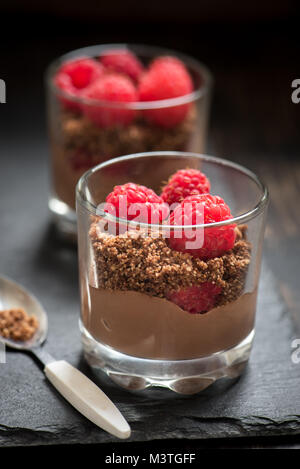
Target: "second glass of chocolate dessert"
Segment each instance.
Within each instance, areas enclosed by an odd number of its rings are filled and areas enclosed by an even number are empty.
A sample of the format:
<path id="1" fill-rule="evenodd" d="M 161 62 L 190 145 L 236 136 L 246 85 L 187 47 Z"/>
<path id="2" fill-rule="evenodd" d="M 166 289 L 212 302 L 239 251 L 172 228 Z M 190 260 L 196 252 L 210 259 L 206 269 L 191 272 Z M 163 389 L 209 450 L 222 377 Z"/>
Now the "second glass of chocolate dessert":
<path id="1" fill-rule="evenodd" d="M 102 45 L 77 50 L 63 56 L 50 66 L 47 76 L 48 100 L 48 115 L 51 151 L 52 183 L 52 191 L 49 201 L 49 207 L 60 229 L 65 233 L 76 234 L 75 187 L 81 175 L 90 168 L 106 160 L 127 154 L 147 151 L 166 150 L 204 152 L 211 83 L 211 78 L 207 68 L 194 59 L 168 50 L 144 46 L 112 45 Z"/>
<path id="2" fill-rule="evenodd" d="M 105 371 L 113 381 L 128 389 L 140 390 L 152 386 L 162 386 L 179 393 L 190 394 L 198 392 L 220 378 L 239 376 L 248 360 L 254 335 L 255 313 L 268 194 L 266 188 L 252 172 L 234 163 L 217 158 L 186 152 L 152 152 L 126 156 L 105 162 L 85 173 L 77 185 L 77 204 L 81 302 L 80 326 L 85 357 L 91 366 Z"/>

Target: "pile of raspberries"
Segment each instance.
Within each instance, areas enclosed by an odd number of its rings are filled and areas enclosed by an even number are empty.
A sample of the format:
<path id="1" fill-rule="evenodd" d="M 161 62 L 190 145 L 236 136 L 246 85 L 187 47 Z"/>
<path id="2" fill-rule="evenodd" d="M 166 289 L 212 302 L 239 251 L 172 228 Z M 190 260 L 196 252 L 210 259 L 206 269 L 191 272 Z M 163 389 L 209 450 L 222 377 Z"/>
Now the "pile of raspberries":
<path id="1" fill-rule="evenodd" d="M 146 68 L 141 62 L 136 55 L 126 49 L 113 49 L 104 53 L 99 58 L 90 58 L 84 57 L 63 63 L 54 76 L 54 87 L 59 90 L 59 99 L 61 104 L 65 109 L 83 114 L 97 126 L 104 128 L 116 125 L 128 125 L 137 117 L 141 115 L 152 124 L 165 128 L 171 128 L 181 123 L 185 118 L 191 106 L 191 102 L 175 102 L 154 108 L 146 104 L 150 102 L 182 97 L 191 94 L 194 88 L 192 79 L 188 70 L 182 61 L 172 56 L 163 56 L 155 58 Z M 144 105 L 136 106 L 136 103 L 145 103 Z"/>

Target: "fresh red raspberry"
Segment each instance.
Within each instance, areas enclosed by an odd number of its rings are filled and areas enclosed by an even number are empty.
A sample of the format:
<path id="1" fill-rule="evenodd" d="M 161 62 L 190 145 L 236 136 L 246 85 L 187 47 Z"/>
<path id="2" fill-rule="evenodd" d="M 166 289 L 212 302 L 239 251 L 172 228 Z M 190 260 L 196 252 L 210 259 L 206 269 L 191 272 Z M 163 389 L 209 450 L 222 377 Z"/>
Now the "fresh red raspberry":
<path id="1" fill-rule="evenodd" d="M 105 210 L 106 212 L 121 218 L 129 220 L 133 220 L 145 223 L 160 223 L 168 214 L 168 207 L 164 204 L 162 199 L 151 189 L 144 186 L 133 183 L 127 183 L 123 185 L 115 186 L 113 191 L 107 196 Z"/>
<path id="2" fill-rule="evenodd" d="M 161 196 L 164 201 L 170 205 L 176 203 L 180 203 L 184 199 L 189 196 L 194 195 L 205 193 L 209 193 L 210 189 L 210 183 L 208 179 L 205 174 L 200 171 L 196 169 L 183 169 L 179 170 L 169 178 L 168 183 L 163 187 Z"/>
<path id="3" fill-rule="evenodd" d="M 54 79 L 54 83 L 60 90 L 74 98 L 79 98 L 80 94 L 79 90 L 73 86 L 70 76 L 64 73 L 58 73 Z M 74 112 L 78 112 L 81 110 L 80 103 L 66 97 L 62 96 L 58 96 L 59 101 L 64 108 Z"/>
<path id="4" fill-rule="evenodd" d="M 80 98 L 83 89 L 90 85 L 95 80 L 102 76 L 104 72 L 104 67 L 99 63 L 92 59 L 85 58 L 83 59 L 79 59 L 67 62 L 62 65 L 54 78 L 55 85 L 61 90 L 72 97 Z M 80 103 L 67 98 L 60 96 L 59 99 L 63 107 L 71 111 L 81 111 Z"/>
<path id="5" fill-rule="evenodd" d="M 127 125 L 135 118 L 135 110 L 126 108 L 126 103 L 134 102 L 138 100 L 136 89 L 130 79 L 124 76 L 117 74 L 108 74 L 98 80 L 88 87 L 83 93 L 83 97 L 94 100 L 102 101 L 100 105 L 94 104 L 83 104 L 82 108 L 87 117 L 98 126 L 103 127 L 107 127 L 119 124 L 122 125 Z M 122 103 L 118 105 L 114 104 L 110 105 L 110 103 Z M 106 101 L 108 103 L 102 103 Z"/>
<path id="6" fill-rule="evenodd" d="M 144 70 L 143 65 L 133 53 L 125 49 L 117 49 L 108 51 L 99 58 L 104 67 L 111 71 L 119 73 L 124 74 L 131 78 L 134 82 L 138 82 L 139 79 Z"/>
<path id="7" fill-rule="evenodd" d="M 169 240 L 168 241 L 171 248 L 178 251 L 187 252 L 194 256 L 205 260 L 220 256 L 225 252 L 233 248 L 236 236 L 234 224 L 217 227 L 195 228 L 178 230 L 177 237 L 175 231 L 171 231 Z M 203 223 L 206 224 L 225 221 L 232 218 L 230 210 L 228 206 L 221 197 L 208 194 L 200 194 L 187 197 L 175 209 L 170 216 L 169 221 L 171 225 L 194 225 Z M 188 246 L 187 243 L 193 243 L 195 246 Z"/>
<path id="8" fill-rule="evenodd" d="M 95 60 L 90 58 L 81 58 L 64 63 L 61 67 L 59 72 L 68 75 L 71 79 L 72 84 L 75 88 L 80 89 L 86 88 L 88 86 L 93 82 L 99 78 L 104 75 L 104 68 L 102 64 Z"/>
<path id="9" fill-rule="evenodd" d="M 161 63 L 165 64 L 166 63 L 171 63 L 175 64 L 177 67 L 181 67 L 184 70 L 186 70 L 186 67 L 184 63 L 178 58 L 174 56 L 172 56 L 162 55 L 164 56 L 160 56 L 156 57 L 152 62 L 151 61 L 150 68 L 154 68 L 161 65 Z"/>
<path id="10" fill-rule="evenodd" d="M 193 91 L 193 85 L 191 77 L 184 64 L 178 59 L 171 57 L 162 57 L 155 60 L 150 67 L 148 71 L 143 74 L 140 80 L 138 89 L 140 101 L 153 101 L 169 99 L 183 96 L 189 94 Z M 191 103 L 188 103 L 170 107 L 163 107 L 159 109 L 149 109 L 144 111 L 145 116 L 152 122 L 158 125 L 166 128 L 175 126 L 184 120 L 189 110 Z"/>
<path id="11" fill-rule="evenodd" d="M 221 287 L 210 282 L 205 282 L 199 285 L 185 288 L 178 291 L 171 291 L 166 294 L 167 299 L 173 302 L 181 308 L 186 311 L 193 314 L 200 313 L 204 313 L 212 309 L 215 305 L 219 295 L 221 292 Z"/>

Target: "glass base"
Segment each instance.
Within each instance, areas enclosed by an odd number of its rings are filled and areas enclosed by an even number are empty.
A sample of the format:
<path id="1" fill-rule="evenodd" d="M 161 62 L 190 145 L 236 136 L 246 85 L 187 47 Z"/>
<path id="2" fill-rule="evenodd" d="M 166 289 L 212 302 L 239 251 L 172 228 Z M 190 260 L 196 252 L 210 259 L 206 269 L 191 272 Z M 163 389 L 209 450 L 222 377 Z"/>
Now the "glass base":
<path id="1" fill-rule="evenodd" d="M 69 240 L 73 242 L 77 242 L 77 221 L 76 212 L 72 209 L 65 203 L 54 196 L 49 199 L 48 205 L 51 213 L 52 213 L 55 225 L 58 231 L 63 238 Z"/>
<path id="2" fill-rule="evenodd" d="M 254 330 L 241 342 L 233 348 L 197 359 L 172 361 L 168 360 L 144 359 L 126 355 L 96 341 L 85 328 L 80 319 L 79 324 L 81 333 L 84 356 L 90 366 L 96 371 L 100 369 L 106 373 L 115 383 L 128 390 L 136 391 L 155 386 L 167 388 L 179 394 L 194 394 L 203 390 L 220 378 L 237 378 L 242 372 L 248 361 L 254 336 Z"/>

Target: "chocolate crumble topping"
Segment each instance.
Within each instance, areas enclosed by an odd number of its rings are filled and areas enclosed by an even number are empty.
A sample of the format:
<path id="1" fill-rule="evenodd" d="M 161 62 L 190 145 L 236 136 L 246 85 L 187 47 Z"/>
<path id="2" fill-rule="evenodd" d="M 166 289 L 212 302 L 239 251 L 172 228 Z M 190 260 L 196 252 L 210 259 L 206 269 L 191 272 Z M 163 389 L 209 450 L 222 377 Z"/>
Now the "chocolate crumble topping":
<path id="1" fill-rule="evenodd" d="M 250 244 L 246 238 L 246 226 L 241 226 L 237 229 L 237 235 L 234 247 L 223 255 L 206 261 L 196 258 L 187 253 L 178 252 L 169 248 L 163 236 L 159 234 L 157 238 L 146 236 L 136 231 L 114 236 L 101 232 L 98 226 L 98 222 L 94 221 L 91 226 L 89 234 L 93 248 L 98 282 L 98 287 L 110 290 L 131 290 L 163 298 L 168 291 L 196 285 L 205 282 L 211 282 L 221 287 L 222 291 L 218 298 L 217 306 L 231 302 L 238 298 L 243 292 L 246 274 L 250 261 Z"/>
<path id="2" fill-rule="evenodd" d="M 195 129 L 196 121 L 196 107 L 192 107 L 184 121 L 173 128 L 167 129 L 152 125 L 141 117 L 137 118 L 134 122 L 127 126 L 114 126 L 110 128 L 101 129 L 88 120 L 85 116 L 69 111 L 63 111 L 61 115 L 61 141 L 67 156 L 69 155 L 71 159 L 75 151 L 79 151 L 84 153 L 92 158 L 94 163 L 113 157 L 129 153 L 137 153 L 143 151 L 168 150 L 185 150 Z"/>

